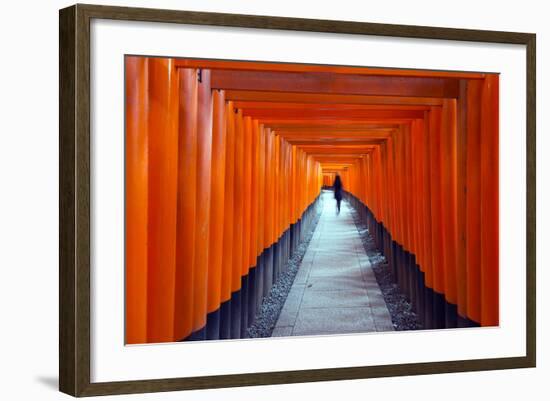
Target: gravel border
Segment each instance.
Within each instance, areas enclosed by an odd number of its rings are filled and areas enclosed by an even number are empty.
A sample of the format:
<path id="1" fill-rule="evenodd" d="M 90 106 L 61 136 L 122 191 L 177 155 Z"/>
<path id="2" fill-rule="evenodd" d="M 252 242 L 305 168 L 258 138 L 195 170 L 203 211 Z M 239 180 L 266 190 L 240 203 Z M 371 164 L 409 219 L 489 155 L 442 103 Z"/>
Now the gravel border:
<path id="1" fill-rule="evenodd" d="M 271 337 L 272 333 L 291 288 L 304 256 L 307 250 L 312 237 L 321 215 L 322 204 L 317 208 L 318 212 L 314 215 L 310 230 L 305 234 L 304 239 L 298 246 L 293 255 L 287 263 L 286 271 L 280 275 L 278 280 L 272 287 L 268 296 L 264 298 L 260 309 L 253 324 L 247 330 L 247 338 L 262 338 Z"/>
<path id="2" fill-rule="evenodd" d="M 418 316 L 412 309 L 411 304 L 400 290 L 395 282 L 393 275 L 385 257 L 381 253 L 376 246 L 374 240 L 370 234 L 366 225 L 360 221 L 359 214 L 348 202 L 352 215 L 366 252 L 373 268 L 374 273 L 391 316 L 393 326 L 396 331 L 413 330 L 424 329 L 418 318 Z"/>

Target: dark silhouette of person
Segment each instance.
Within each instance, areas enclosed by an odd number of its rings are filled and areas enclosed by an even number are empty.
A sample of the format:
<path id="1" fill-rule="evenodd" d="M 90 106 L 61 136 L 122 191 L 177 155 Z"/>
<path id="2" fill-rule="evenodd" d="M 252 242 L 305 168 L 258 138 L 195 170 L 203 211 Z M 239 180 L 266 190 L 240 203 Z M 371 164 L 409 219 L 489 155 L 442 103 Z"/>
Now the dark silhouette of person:
<path id="1" fill-rule="evenodd" d="M 342 196 L 342 188 L 343 188 L 341 179 L 339 175 L 336 175 L 333 185 L 334 195 L 335 198 L 337 203 L 337 212 L 339 215 L 340 211 Z"/>

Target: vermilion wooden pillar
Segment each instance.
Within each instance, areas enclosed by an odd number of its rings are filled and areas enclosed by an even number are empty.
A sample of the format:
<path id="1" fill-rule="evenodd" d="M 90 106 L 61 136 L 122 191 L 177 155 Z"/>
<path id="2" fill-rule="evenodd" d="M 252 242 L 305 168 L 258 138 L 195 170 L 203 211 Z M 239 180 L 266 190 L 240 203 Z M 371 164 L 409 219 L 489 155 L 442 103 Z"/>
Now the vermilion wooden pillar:
<path id="1" fill-rule="evenodd" d="M 274 160 L 273 191 L 274 206 L 273 213 L 273 227 L 272 242 L 274 243 L 278 241 L 280 232 L 280 216 L 281 212 L 280 191 L 280 171 L 281 151 L 281 147 L 280 136 L 275 133 L 274 140 Z"/>
<path id="2" fill-rule="evenodd" d="M 424 120 L 418 119 L 413 122 L 412 131 L 413 150 L 414 160 L 413 164 L 414 168 L 414 173 L 413 196 L 415 207 L 415 219 L 414 223 L 415 233 L 415 253 L 417 257 L 417 263 L 424 274 L 425 272 L 425 262 L 426 258 L 424 242 L 425 242 L 424 222 L 426 218 L 423 206 L 426 201 L 425 197 L 424 180 L 424 152 L 425 150 L 423 141 L 424 131 Z"/>
<path id="3" fill-rule="evenodd" d="M 209 238 L 211 195 L 212 121 L 212 96 L 210 84 L 210 70 L 201 69 L 198 86 L 197 144 L 197 190 L 196 195 L 197 199 L 196 220 L 195 259 L 194 284 L 194 329 L 197 339 L 205 339 L 205 334 L 204 330 L 206 322 L 207 302 L 207 284 L 210 242 Z"/>
<path id="4" fill-rule="evenodd" d="M 467 211 L 466 207 L 467 201 L 467 155 L 468 151 L 467 146 L 468 135 L 467 126 L 467 100 L 468 80 L 464 79 L 459 81 L 459 96 L 457 100 L 457 202 L 457 269 L 456 273 L 457 285 L 457 302 L 458 324 L 460 326 L 465 318 L 467 318 L 467 277 L 466 254 L 467 220 Z"/>
<path id="5" fill-rule="evenodd" d="M 395 235 L 396 233 L 397 220 L 396 205 L 396 192 L 395 188 L 396 184 L 394 177 L 395 176 L 394 147 L 395 149 L 394 138 L 391 134 L 388 138 L 386 142 L 387 146 L 387 174 L 386 183 L 387 181 L 388 194 L 389 210 L 390 220 L 388 224 L 388 229 L 392 237 L 391 239 L 395 241 L 396 239 Z M 396 266 L 392 266 L 395 275 L 396 272 Z M 392 259 L 391 261 L 392 265 L 394 262 Z"/>
<path id="6" fill-rule="evenodd" d="M 179 96 L 178 153 L 178 163 L 177 172 L 178 178 L 176 234 L 176 259 L 175 294 L 174 327 L 174 339 L 179 340 L 187 338 L 193 331 L 194 284 L 195 246 L 196 223 L 195 219 L 196 213 L 197 161 L 197 121 L 198 99 L 198 78 L 196 69 L 179 69 Z"/>
<path id="7" fill-rule="evenodd" d="M 292 144 L 291 153 L 292 163 L 291 161 L 292 169 L 291 181 L 292 185 L 292 204 L 291 209 L 292 223 L 295 225 L 299 217 L 298 212 L 298 170 L 297 172 L 298 166 L 298 150 L 296 146 Z"/>
<path id="8" fill-rule="evenodd" d="M 225 184 L 226 140 L 225 99 L 225 92 L 216 89 L 213 94 L 212 150 L 211 171 L 211 202 L 209 236 L 209 248 L 207 297 L 207 339 L 218 339 L 220 334 L 220 310 L 222 291 L 222 273 L 224 256 L 223 251 Z"/>
<path id="9" fill-rule="evenodd" d="M 423 206 L 424 218 L 423 222 L 424 226 L 424 251 L 425 257 L 424 261 L 425 281 L 427 288 L 434 289 L 433 276 L 432 240 L 431 198 L 432 200 L 431 185 L 431 154 L 430 150 L 431 146 L 431 140 L 430 135 L 434 134 L 430 129 L 431 122 L 429 114 L 426 110 L 424 118 L 423 141 L 422 140 L 423 156 L 423 167 L 422 180 L 424 184 L 423 193 Z"/>
<path id="10" fill-rule="evenodd" d="M 256 266 L 256 259 L 260 252 L 258 252 L 258 231 L 259 220 L 258 216 L 259 212 L 259 152 L 260 130 L 258 120 L 253 120 L 252 129 L 252 138 L 251 151 L 252 155 L 251 160 L 251 203 L 250 201 L 251 215 L 250 223 L 251 229 L 251 242 L 249 252 L 249 266 Z"/>
<path id="11" fill-rule="evenodd" d="M 252 266 L 250 262 L 251 233 L 252 229 L 251 225 L 252 195 L 251 191 L 252 183 L 252 119 L 249 117 L 244 117 L 243 122 L 243 163 L 244 161 L 243 176 L 244 184 L 242 189 L 244 196 L 243 223 L 242 231 L 243 241 L 243 275 L 247 275 L 250 267 Z"/>
<path id="12" fill-rule="evenodd" d="M 249 326 L 253 323 L 258 309 L 261 302 L 258 283 L 261 276 L 259 275 L 260 265 L 258 258 L 258 206 L 259 198 L 258 194 L 259 146 L 259 127 L 258 120 L 252 120 L 251 141 L 251 181 L 250 218 L 250 225 L 251 229 L 250 238 L 250 244 L 248 252 L 249 268 L 249 279 L 248 290 L 249 294 L 248 321 Z"/>
<path id="13" fill-rule="evenodd" d="M 231 338 L 231 306 L 232 291 L 234 291 L 236 286 L 236 280 L 234 277 L 235 268 L 233 255 L 234 249 L 234 239 L 233 235 L 234 227 L 234 197 L 235 149 L 234 126 L 234 111 L 232 102 L 228 102 L 225 106 L 226 144 L 225 142 L 226 152 L 224 182 L 224 208 L 223 241 L 222 273 L 221 294 L 222 307 L 220 319 L 220 339 L 226 339 Z"/>
<path id="14" fill-rule="evenodd" d="M 442 113 L 440 107 L 431 107 L 429 118 L 430 132 L 430 166 L 431 174 L 430 178 L 431 186 L 431 208 L 432 236 L 431 240 L 432 246 L 432 254 L 434 302 L 434 306 L 433 315 L 437 318 L 434 322 L 436 328 L 441 328 L 445 326 L 444 311 L 445 273 L 444 247 L 442 218 L 443 220 L 443 207 L 441 167 L 442 163 L 441 156 L 441 121 Z"/>
<path id="15" fill-rule="evenodd" d="M 482 89 L 481 130 L 481 223 L 482 230 L 481 241 L 481 292 L 482 296 L 481 309 L 481 325 L 499 325 L 499 106 L 499 76 L 495 74 L 487 74 Z"/>
<path id="16" fill-rule="evenodd" d="M 178 144 L 178 80 L 173 60 L 162 58 L 149 58 L 149 84 L 148 155 L 149 159 L 148 214 L 148 252 L 147 256 L 148 270 L 148 342 L 174 341 L 175 280 L 176 266 L 176 223 Z"/>
<path id="17" fill-rule="evenodd" d="M 265 200 L 266 182 L 265 178 L 266 172 L 266 162 L 265 164 L 266 157 L 265 153 L 266 145 L 266 138 L 264 125 L 259 124 L 258 142 L 258 211 L 258 244 L 257 251 L 259 254 L 263 252 L 266 247 L 265 232 Z"/>
<path id="18" fill-rule="evenodd" d="M 244 147 L 242 110 L 238 110 L 234 117 L 234 130 L 233 134 L 235 139 L 235 154 L 234 161 L 235 165 L 234 188 L 234 211 L 233 234 L 233 275 L 232 286 L 234 298 L 232 298 L 232 309 L 231 307 L 232 319 L 231 334 L 232 338 L 241 338 L 241 315 L 242 303 L 240 291 L 242 282 L 243 268 L 243 237 L 242 233 L 244 218 L 243 207 L 244 209 L 244 195 L 243 191 L 244 177 L 244 161 L 243 159 Z"/>
<path id="19" fill-rule="evenodd" d="M 250 117 L 247 116 L 242 119 L 242 123 L 240 126 L 242 130 L 243 146 L 243 155 L 242 159 L 243 165 L 243 183 L 241 188 L 243 195 L 243 223 L 241 229 L 241 236 L 243 237 L 242 248 L 242 268 L 241 273 L 242 277 L 241 298 L 242 296 L 241 305 L 242 310 L 241 321 L 241 337 L 244 337 L 248 326 L 248 313 L 250 293 L 249 292 L 249 279 L 250 263 L 249 256 L 251 240 L 251 229 L 250 225 L 251 217 L 251 209 L 250 205 L 251 199 L 251 155 L 252 133 L 252 122 Z"/>
<path id="20" fill-rule="evenodd" d="M 126 225 L 126 286 L 126 343 L 130 344 L 147 342 L 147 276 L 148 272 L 147 259 L 148 181 L 148 132 L 147 128 L 148 114 L 148 58 L 140 57 L 126 57 L 125 61 L 126 115 L 126 156 L 125 160 L 126 176 L 125 199 L 126 217 L 125 221 Z"/>
<path id="21" fill-rule="evenodd" d="M 443 102 L 441 125 L 441 184 L 442 206 L 442 234 L 444 246 L 444 256 L 445 298 L 447 302 L 456 306 L 457 302 L 457 245 L 458 247 L 457 230 L 458 226 L 457 221 L 457 110 L 456 99 L 445 99 Z M 456 327 L 456 312 L 447 313 L 447 327 Z"/>
<path id="22" fill-rule="evenodd" d="M 467 317 L 476 322 L 481 323 L 481 103 L 481 93 L 483 84 L 483 80 L 469 80 L 467 88 L 467 115 L 466 128 L 467 132 L 466 179 L 466 256 Z"/>

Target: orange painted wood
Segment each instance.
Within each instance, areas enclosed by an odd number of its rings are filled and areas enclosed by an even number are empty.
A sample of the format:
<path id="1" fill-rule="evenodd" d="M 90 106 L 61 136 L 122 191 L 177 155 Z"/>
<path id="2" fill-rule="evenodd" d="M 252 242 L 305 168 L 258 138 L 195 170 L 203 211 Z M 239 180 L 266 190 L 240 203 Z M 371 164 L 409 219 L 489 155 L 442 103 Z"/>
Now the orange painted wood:
<path id="1" fill-rule="evenodd" d="M 172 341 L 174 337 L 174 324 L 176 256 L 176 221 L 178 144 L 178 84 L 176 70 L 171 59 L 151 58 L 147 61 L 149 65 L 149 82 L 148 154 L 149 166 L 148 207 L 148 293 L 147 330 L 148 342 Z"/>
<path id="2" fill-rule="evenodd" d="M 330 116 L 324 119 L 312 116 L 308 117 L 284 118 L 258 118 L 261 123 L 276 131 L 290 127 L 304 127 L 312 129 L 315 126 L 322 126 L 335 128 L 339 128 L 351 126 L 357 126 L 362 124 L 366 124 L 370 125 L 375 124 L 381 124 L 386 123 L 390 125 L 403 124 L 409 123 L 417 116 L 411 113 L 405 117 L 385 116 L 380 112 L 379 116 L 373 115 L 370 117 L 342 117 Z"/>
<path id="3" fill-rule="evenodd" d="M 483 82 L 479 81 L 468 82 L 467 93 L 467 143 L 466 204 L 466 224 L 467 228 L 466 241 L 467 311 L 467 317 L 476 322 L 481 324 L 481 121 L 481 106 L 480 102 Z"/>
<path id="4" fill-rule="evenodd" d="M 286 186 L 284 190 L 287 195 L 285 199 L 286 199 L 286 228 L 289 228 L 293 222 L 292 211 L 292 198 L 291 194 L 293 190 L 292 185 L 293 185 L 292 178 L 293 177 L 292 172 L 293 174 L 292 145 L 286 141 L 287 153 L 286 181 Z"/>
<path id="5" fill-rule="evenodd" d="M 387 182 L 389 194 L 388 198 L 389 202 L 389 210 L 390 218 L 389 229 L 393 240 L 396 240 L 397 226 L 397 211 L 396 188 L 397 184 L 395 178 L 395 151 L 394 153 L 395 145 L 395 141 L 394 136 L 390 136 L 387 141 L 387 158 L 388 162 L 387 168 L 388 174 L 386 183 Z"/>
<path id="6" fill-rule="evenodd" d="M 390 196 L 389 191 L 388 184 L 390 177 L 388 177 L 388 144 L 385 140 L 384 143 L 380 145 L 381 151 L 382 162 L 381 167 L 381 178 L 383 185 L 383 193 L 382 191 L 383 199 L 382 203 L 383 207 L 381 216 L 381 220 L 387 229 L 390 227 Z"/>
<path id="7" fill-rule="evenodd" d="M 404 213 L 404 182 L 404 156 L 403 158 L 404 150 L 404 136 L 403 129 L 398 131 L 395 140 L 395 155 L 394 159 L 396 166 L 395 170 L 396 188 L 396 209 L 398 217 L 398 226 L 396 238 L 396 241 L 403 246 L 406 244 L 406 229 Z"/>
<path id="8" fill-rule="evenodd" d="M 425 273 L 426 257 L 426 243 L 425 222 L 429 215 L 425 213 L 424 205 L 427 201 L 425 193 L 424 168 L 425 170 L 424 159 L 425 148 L 424 145 L 424 136 L 425 132 L 423 119 L 415 121 L 415 135 L 414 139 L 416 144 L 415 155 L 416 188 L 415 193 L 416 199 L 417 201 L 416 206 L 417 222 L 416 220 L 417 236 L 417 248 L 416 253 L 418 254 L 420 270 Z"/>
<path id="9" fill-rule="evenodd" d="M 299 217 L 298 212 L 298 191 L 297 187 L 298 183 L 297 176 L 298 175 L 297 168 L 297 147 L 292 144 L 291 155 L 292 159 L 291 182 L 291 222 L 292 224 L 296 223 Z"/>
<path id="10" fill-rule="evenodd" d="M 481 325 L 486 326 L 499 325 L 499 178 L 499 102 L 499 76 L 495 74 L 488 74 L 485 80 L 482 91 L 481 128 L 481 223 L 482 230 L 481 241 Z"/>
<path id="11" fill-rule="evenodd" d="M 297 184 L 296 191 L 296 209 L 297 217 L 301 216 L 302 212 L 303 198 L 303 151 L 297 148 L 296 151 L 296 180 Z"/>
<path id="12" fill-rule="evenodd" d="M 126 244 L 126 284 L 126 312 L 125 317 L 126 325 L 125 340 L 127 344 L 143 343 L 147 342 L 147 278 L 148 274 L 147 259 L 148 179 L 148 138 L 147 121 L 148 99 L 148 59 L 141 57 L 125 57 L 126 120 L 126 131 L 125 142 L 126 148 L 125 167 L 126 171 L 125 190 L 125 202 L 126 216 L 125 220 Z"/>
<path id="13" fill-rule="evenodd" d="M 194 287 L 194 330 L 198 330 L 204 327 L 206 323 L 207 301 L 207 286 L 209 259 L 210 241 L 209 232 L 210 224 L 212 151 L 212 93 L 210 85 L 210 70 L 202 70 L 201 79 L 198 85 L 197 135 L 197 189 L 196 196 L 197 200 L 196 219 L 195 254 Z"/>
<path id="14" fill-rule="evenodd" d="M 267 109 L 249 109 L 242 113 L 245 115 L 260 119 L 276 119 L 280 121 L 288 120 L 303 119 L 328 120 L 335 119 L 350 120 L 357 119 L 361 120 L 366 119 L 378 119 L 393 118 L 412 119 L 422 117 L 424 109 L 415 110 L 399 109 L 392 108 L 390 109 L 354 110 L 346 109 L 336 109 L 332 110 L 322 109 Z"/>
<path id="15" fill-rule="evenodd" d="M 274 206 L 273 213 L 273 222 L 272 242 L 274 243 L 278 241 L 280 232 L 280 217 L 281 211 L 280 196 L 280 165 L 281 161 L 280 150 L 280 137 L 277 135 L 275 135 L 274 140 L 274 157 L 273 161 L 274 165 L 273 180 L 273 202 Z"/>
<path id="16" fill-rule="evenodd" d="M 234 193 L 235 197 L 234 204 L 234 217 L 233 235 L 234 239 L 233 262 L 234 276 L 233 291 L 238 291 L 241 287 L 241 278 L 244 270 L 243 245 L 244 204 L 244 133 L 242 112 L 239 109 L 235 115 L 235 126 L 234 130 L 235 144 L 235 170 Z"/>
<path id="17" fill-rule="evenodd" d="M 412 104 L 405 102 L 402 104 L 378 104 L 330 103 L 311 103 L 289 102 L 257 101 L 236 101 L 234 106 L 242 109 L 245 116 L 251 113 L 265 112 L 271 110 L 295 112 L 299 111 L 311 113 L 316 112 L 318 113 L 327 112 L 331 113 L 341 111 L 354 112 L 360 112 L 380 110 L 385 111 L 405 110 L 414 111 L 424 111 L 429 110 L 428 105 L 422 104 Z M 441 101 L 436 104 L 440 105 Z"/>
<path id="18" fill-rule="evenodd" d="M 236 290 L 237 279 L 233 273 L 237 270 L 235 267 L 233 254 L 234 250 L 234 228 L 235 222 L 234 217 L 235 211 L 234 207 L 235 193 L 235 146 L 234 123 L 234 110 L 232 102 L 226 102 L 225 122 L 226 124 L 226 152 L 225 175 L 224 217 L 223 232 L 222 285 L 222 292 L 221 301 L 224 302 L 230 300 L 232 291 Z M 240 287 L 240 280 L 238 284 Z"/>
<path id="19" fill-rule="evenodd" d="M 431 206 L 432 193 L 431 184 L 431 150 L 431 140 L 430 136 L 435 134 L 431 129 L 432 122 L 431 122 L 429 117 L 430 113 L 426 112 L 425 114 L 422 147 L 424 151 L 423 156 L 423 176 L 424 188 L 423 194 L 424 227 L 424 251 L 425 257 L 424 261 L 425 283 L 428 288 L 434 288 L 433 275 L 432 240 L 432 222 L 431 215 L 432 211 Z"/>
<path id="20" fill-rule="evenodd" d="M 224 256 L 223 251 L 225 183 L 226 145 L 225 97 L 224 91 L 213 91 L 212 151 L 211 166 L 211 202 L 209 236 L 209 259 L 207 276 L 208 282 L 207 292 L 208 296 L 207 311 L 209 313 L 217 310 L 220 306 L 222 293 L 221 289 L 223 264 Z"/>
<path id="21" fill-rule="evenodd" d="M 434 107 L 430 112 L 429 118 L 430 130 L 430 167 L 431 173 L 430 177 L 431 187 L 431 216 L 432 236 L 431 240 L 432 246 L 432 261 L 433 289 L 440 294 L 445 293 L 445 281 L 444 258 L 442 230 L 442 221 L 443 217 L 442 210 L 442 200 L 441 153 L 441 108 Z"/>
<path id="22" fill-rule="evenodd" d="M 435 77 L 397 77 L 391 76 L 345 75 L 326 72 L 285 72 L 251 71 L 212 70 L 212 87 L 217 89 L 259 91 L 315 93 L 345 94 L 387 96 L 438 97 L 458 97 L 458 80 L 453 78 Z"/>
<path id="23" fill-rule="evenodd" d="M 251 191 L 252 185 L 252 119 L 249 117 L 243 117 L 243 177 L 244 181 L 243 190 L 244 199 L 243 204 L 243 229 L 242 233 L 243 239 L 243 275 L 247 274 L 250 267 L 250 249 L 251 241 L 250 236 L 252 229 L 250 225 L 252 207 L 251 209 L 252 195 Z"/>
<path id="24" fill-rule="evenodd" d="M 467 281 L 466 248 L 467 226 L 467 156 L 468 150 L 467 145 L 468 137 L 467 124 L 468 104 L 467 100 L 468 80 L 461 80 L 459 96 L 457 103 L 457 205 L 457 291 L 457 313 L 463 318 L 467 317 Z"/>
<path id="25" fill-rule="evenodd" d="M 382 221 L 383 211 L 383 195 L 382 174 L 381 176 L 382 168 L 382 151 L 381 146 L 376 146 L 373 153 L 376 162 L 375 166 L 376 166 L 377 173 L 375 177 L 376 189 L 376 214 L 378 217 L 378 221 Z"/>
<path id="26" fill-rule="evenodd" d="M 457 213 L 457 107 L 455 99 L 450 99 L 445 101 L 442 107 L 441 130 L 441 184 L 442 206 L 442 234 L 444 246 L 445 290 L 445 297 L 447 301 L 456 305 L 457 303 L 457 249 L 458 241 L 457 234 L 458 234 Z"/>
<path id="27" fill-rule="evenodd" d="M 411 207 L 411 247 L 412 252 L 416 257 L 416 263 L 420 265 L 421 254 L 419 244 L 420 241 L 419 236 L 419 226 L 418 203 L 420 199 L 419 193 L 420 185 L 417 174 L 419 167 L 418 163 L 416 162 L 419 153 L 417 144 L 418 130 L 418 124 L 417 120 L 414 120 L 411 125 L 410 133 L 411 169 L 410 173 L 411 179 L 411 191 L 410 195 Z"/>
<path id="28" fill-rule="evenodd" d="M 251 224 L 251 201 L 252 197 L 251 190 L 252 168 L 252 121 L 250 117 L 244 117 L 242 126 L 243 130 L 243 185 L 242 189 L 244 198 L 243 199 L 243 224 L 241 228 L 241 234 L 243 238 L 243 255 L 242 272 L 243 276 L 248 274 L 249 268 L 251 267 L 250 260 L 251 234 L 252 229 Z"/>
<path id="29" fill-rule="evenodd" d="M 274 104 L 281 103 L 300 103 L 331 104 L 382 105 L 409 105 L 432 106 L 439 106 L 443 103 L 441 98 L 427 97 L 395 96 L 350 95 L 318 93 L 276 92 L 266 91 L 231 90 L 226 90 L 226 98 L 238 102 L 269 102 Z"/>
<path id="30" fill-rule="evenodd" d="M 177 193 L 176 242 L 175 304 L 173 319 L 174 323 L 174 340 L 180 340 L 189 336 L 193 330 L 194 284 L 195 248 L 196 219 L 197 157 L 197 126 L 198 92 L 197 71 L 193 69 L 179 69 L 179 90 L 178 155 L 177 178 L 178 182 Z"/>
<path id="31" fill-rule="evenodd" d="M 286 213 L 287 193 L 285 193 L 284 189 L 286 186 L 286 175 L 287 143 L 279 135 L 280 141 L 280 165 L 279 169 L 280 173 L 278 184 L 279 182 L 279 197 L 280 203 L 279 226 L 279 237 L 283 233 L 286 228 Z"/>
<path id="32" fill-rule="evenodd" d="M 328 151 L 323 153 L 333 154 L 340 153 L 340 154 L 345 153 L 349 154 L 352 153 L 359 154 L 364 153 L 364 150 L 369 148 L 374 149 L 378 145 L 382 144 L 385 140 L 358 140 L 354 141 L 327 141 L 322 144 L 329 144 L 334 147 Z M 314 141 L 302 141 L 292 140 L 288 142 L 298 146 L 304 150 L 309 153 L 309 149 L 306 147 L 314 146 L 318 143 Z M 363 151 L 359 150 L 349 151 L 349 148 L 345 149 L 341 148 L 345 146 L 347 147 L 352 146 L 362 146 Z"/>
<path id="33" fill-rule="evenodd" d="M 256 265 L 257 256 L 260 254 L 258 247 L 258 232 L 259 218 L 258 220 L 259 208 L 259 142 L 260 128 L 257 120 L 252 120 L 252 133 L 251 151 L 252 155 L 251 160 L 251 201 L 250 205 L 251 211 L 250 225 L 251 229 L 251 242 L 249 252 L 249 263 L 251 267 Z"/>
<path id="34" fill-rule="evenodd" d="M 395 129 L 399 128 L 399 124 L 385 123 L 386 122 L 376 123 L 361 122 L 350 124 L 343 124 L 339 123 L 334 125 L 325 124 L 322 120 L 318 120 L 311 123 L 301 125 L 297 124 L 292 124 L 274 123 L 271 127 L 279 133 L 284 133 L 285 135 L 296 134 L 325 135 L 337 137 L 341 135 L 372 135 L 379 134 L 383 136 L 390 133 Z"/>
<path id="35" fill-rule="evenodd" d="M 270 169 L 270 192 L 271 204 L 272 208 L 269 214 L 269 218 L 271 222 L 271 231 L 269 235 L 270 240 L 268 244 L 274 244 L 277 240 L 277 213 L 278 209 L 277 198 L 277 174 L 278 168 L 277 164 L 278 148 L 278 138 L 274 131 L 272 132 L 271 139 L 272 143 L 271 152 L 269 159 Z"/>
<path id="36" fill-rule="evenodd" d="M 295 72 L 326 72 L 344 74 L 354 74 L 384 76 L 415 77 L 439 77 L 479 79 L 484 78 L 485 74 L 472 72 L 440 71 L 413 69 L 392 69 L 371 67 L 343 66 L 311 64 L 289 63 L 275 63 L 251 61 L 227 61 L 185 58 L 175 59 L 176 64 L 178 68 L 203 68 L 233 70 L 262 71 Z"/>
<path id="37" fill-rule="evenodd" d="M 404 164 L 402 172 L 403 176 L 403 211 L 402 209 L 404 225 L 404 241 L 403 245 L 405 249 L 412 253 L 414 252 L 412 248 L 413 243 L 412 214 L 412 173 L 411 140 L 411 126 L 409 124 L 403 126 L 403 150 Z"/>
<path id="38" fill-rule="evenodd" d="M 258 245 L 257 252 L 260 253 L 266 248 L 266 243 L 265 226 L 266 222 L 265 209 L 266 176 L 266 131 L 263 125 L 259 125 L 258 160 L 258 234 Z"/>
<path id="39" fill-rule="evenodd" d="M 264 161 L 265 170 L 264 175 L 264 207 L 263 211 L 264 219 L 264 248 L 269 248 L 272 241 L 271 233 L 272 231 L 272 224 L 271 215 L 273 207 L 272 196 L 271 198 L 272 184 L 271 178 L 272 170 L 273 136 L 269 129 L 264 129 L 264 136 L 265 140 Z"/>

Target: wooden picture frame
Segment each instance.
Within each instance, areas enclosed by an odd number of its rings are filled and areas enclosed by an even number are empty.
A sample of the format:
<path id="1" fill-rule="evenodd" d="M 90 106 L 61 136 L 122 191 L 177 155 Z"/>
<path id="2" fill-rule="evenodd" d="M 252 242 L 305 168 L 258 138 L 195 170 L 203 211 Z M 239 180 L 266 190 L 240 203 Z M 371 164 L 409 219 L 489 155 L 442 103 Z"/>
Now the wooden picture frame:
<path id="1" fill-rule="evenodd" d="M 75 396 L 85 396 L 182 390 L 368 378 L 455 372 L 534 367 L 536 362 L 536 274 L 535 257 L 536 235 L 535 231 L 536 207 L 535 159 L 536 129 L 536 34 L 351 22 L 167 10 L 85 5 L 80 4 L 60 10 L 59 23 L 60 34 L 59 105 L 60 138 L 59 195 L 60 252 L 59 279 L 59 391 Z M 526 144 L 527 148 L 526 239 L 526 356 L 517 357 L 387 365 L 222 375 L 92 383 L 90 379 L 91 345 L 90 322 L 90 174 L 90 23 L 91 19 L 101 19 L 283 30 L 397 37 L 526 45 L 527 93 Z"/>

